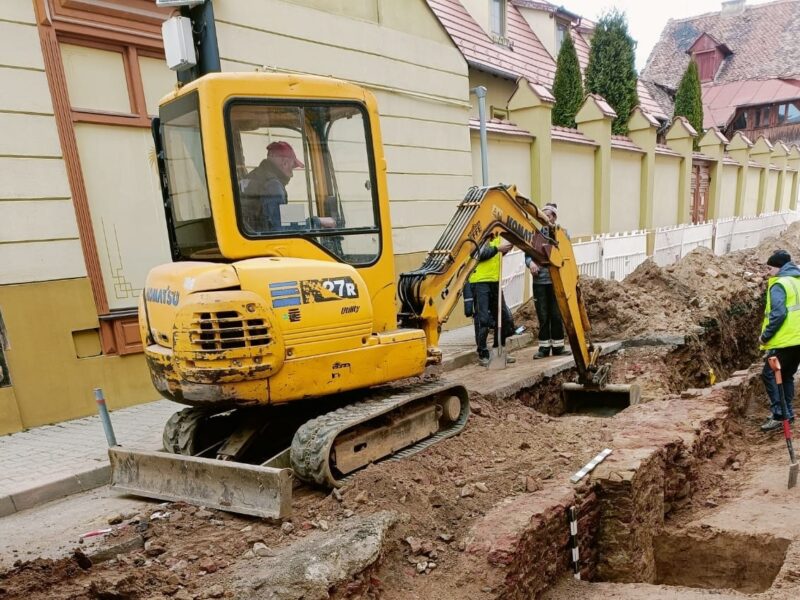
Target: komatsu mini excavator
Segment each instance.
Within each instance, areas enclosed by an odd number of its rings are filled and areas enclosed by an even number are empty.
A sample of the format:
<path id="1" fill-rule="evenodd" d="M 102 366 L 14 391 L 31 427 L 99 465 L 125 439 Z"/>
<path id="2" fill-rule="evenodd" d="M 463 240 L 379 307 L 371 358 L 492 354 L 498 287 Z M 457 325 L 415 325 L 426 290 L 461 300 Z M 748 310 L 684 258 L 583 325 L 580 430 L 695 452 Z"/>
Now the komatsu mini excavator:
<path id="1" fill-rule="evenodd" d="M 152 381 L 162 396 L 189 406 L 174 415 L 164 428 L 164 453 L 111 448 L 113 488 L 159 499 L 187 501 L 234 512 L 272 517 L 289 515 L 294 477 L 318 486 L 338 487 L 351 474 L 375 461 L 406 456 L 463 430 L 469 414 L 467 389 L 443 378 L 422 381 L 426 366 L 441 362 L 439 334 L 476 262 L 476 251 L 489 237 L 499 234 L 549 268 L 579 374 L 578 389 L 606 390 L 607 368 L 598 365 L 599 349 L 588 343 L 588 321 L 581 298 L 577 267 L 570 242 L 561 228 L 546 238 L 539 229 L 546 221 L 535 205 L 512 186 L 471 187 L 421 268 L 395 277 L 389 197 L 377 105 L 372 94 L 358 86 L 329 78 L 262 73 L 212 74 L 188 83 L 163 99 L 153 127 L 173 261 L 150 271 L 139 305 L 140 329 Z M 276 186 L 253 185 L 270 147 L 295 158 Z"/>

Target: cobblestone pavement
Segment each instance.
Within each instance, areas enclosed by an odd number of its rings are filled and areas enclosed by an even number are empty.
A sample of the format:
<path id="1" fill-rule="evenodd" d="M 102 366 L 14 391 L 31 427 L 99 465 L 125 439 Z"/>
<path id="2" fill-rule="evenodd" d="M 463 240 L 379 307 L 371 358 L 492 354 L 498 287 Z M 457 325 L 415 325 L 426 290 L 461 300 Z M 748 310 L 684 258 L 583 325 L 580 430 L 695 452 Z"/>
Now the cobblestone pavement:
<path id="1" fill-rule="evenodd" d="M 99 417 L 93 416 L 48 426 L 37 427 L 23 432 L 0 437 L 0 517 L 57 498 L 103 485 L 108 479 L 107 443 Z M 114 411 L 111 416 L 118 444 L 153 449 L 160 449 L 163 424 L 178 407 L 174 402 L 161 400 Z"/>
<path id="2" fill-rule="evenodd" d="M 59 498 L 107 484 L 109 477 L 106 439 L 98 416 L 93 416 L 48 426 L 39 427 L 23 432 L 0 437 L 0 517 Z M 111 412 L 111 418 L 119 445 L 152 450 L 161 450 L 161 437 L 164 423 L 180 406 L 170 401 L 160 400 Z M 474 329 L 472 325 L 441 333 L 440 345 L 443 356 L 443 369 L 448 370 L 461 367 L 475 361 Z M 511 337 L 510 348 L 516 349 L 530 342 L 530 336 Z"/>

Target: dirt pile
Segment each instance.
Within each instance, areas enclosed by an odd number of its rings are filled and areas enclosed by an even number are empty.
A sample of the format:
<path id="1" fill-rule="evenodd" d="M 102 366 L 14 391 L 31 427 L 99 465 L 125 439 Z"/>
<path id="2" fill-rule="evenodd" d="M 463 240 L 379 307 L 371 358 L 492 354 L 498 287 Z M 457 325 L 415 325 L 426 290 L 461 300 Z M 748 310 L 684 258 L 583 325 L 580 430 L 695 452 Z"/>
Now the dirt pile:
<path id="1" fill-rule="evenodd" d="M 80 553 L 57 561 L 38 560 L 20 564 L 0 577 L 0 599 L 174 598 L 182 600 L 236 596 L 236 572 L 245 564 L 275 555 L 313 535 L 336 530 L 358 518 L 389 510 L 401 516 L 386 538 L 380 563 L 361 578 L 330 592 L 334 598 L 359 598 L 460 600 L 468 589 L 483 589 L 480 572 L 466 577 L 460 567 L 473 525 L 505 500 L 533 493 L 568 478 L 603 448 L 621 439 L 620 420 L 577 415 L 558 419 L 531 408 L 532 403 L 547 411 L 547 396 L 558 397 L 557 380 L 552 386 L 538 385 L 525 394 L 504 399 L 471 395 L 472 414 L 465 432 L 410 458 L 373 465 L 352 477 L 342 489 L 332 493 L 302 488 L 295 491 L 294 516 L 283 524 L 177 504 L 163 505 L 124 521 L 107 539 L 107 547 L 123 546 L 130 537 L 141 536 L 142 544 L 127 547 L 111 560 L 85 562 Z M 764 288 L 763 261 L 778 246 L 800 256 L 800 224 L 775 241 L 755 250 L 718 258 L 706 250 L 698 250 L 666 269 L 647 262 L 622 283 L 587 279 L 582 286 L 596 339 L 628 338 L 662 332 L 677 332 L 688 336 L 691 343 L 679 348 L 631 348 L 617 355 L 611 371 L 620 383 L 636 381 L 653 397 L 707 385 L 711 369 L 721 379 L 736 365 L 752 362 Z M 712 473 L 698 480 L 698 497 L 705 502 L 719 501 L 719 486 Z M 519 374 L 532 362 L 533 348 L 517 353 Z M 480 372 L 480 377 L 514 377 L 514 371 Z M 463 382 L 477 367 L 469 366 L 451 376 Z M 736 449 L 726 467 L 747 458 Z M 536 323 L 531 305 L 521 314 Z"/>

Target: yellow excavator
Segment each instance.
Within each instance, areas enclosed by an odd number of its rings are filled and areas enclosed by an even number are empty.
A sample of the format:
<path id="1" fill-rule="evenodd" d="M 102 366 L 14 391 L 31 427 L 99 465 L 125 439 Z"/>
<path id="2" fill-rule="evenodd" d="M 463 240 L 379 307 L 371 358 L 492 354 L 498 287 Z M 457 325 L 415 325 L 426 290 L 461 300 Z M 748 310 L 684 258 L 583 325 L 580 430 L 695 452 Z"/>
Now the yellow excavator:
<path id="1" fill-rule="evenodd" d="M 477 250 L 491 237 L 499 234 L 549 268 L 578 372 L 577 392 L 603 390 L 628 398 L 631 389 L 607 385 L 608 368 L 598 365 L 599 350 L 588 341 L 589 324 L 580 294 L 577 266 L 570 241 L 559 227 L 547 238 L 539 230 L 547 221 L 534 204 L 511 186 L 471 187 L 421 268 L 395 277 L 390 207 L 377 104 L 372 94 L 358 86 L 329 78 L 261 73 L 213 73 L 186 84 L 163 99 L 153 128 L 173 261 L 150 271 L 139 305 L 140 331 L 153 383 L 162 396 L 189 406 L 169 419 L 163 435 L 165 452 L 148 452 L 119 447 L 110 448 L 114 489 L 167 500 L 183 500 L 234 512 L 270 517 L 289 515 L 294 478 L 319 486 L 338 487 L 354 472 L 376 461 L 407 456 L 464 429 L 470 411 L 466 388 L 443 378 L 423 379 L 426 366 L 440 363 L 439 334 L 476 263 Z"/>

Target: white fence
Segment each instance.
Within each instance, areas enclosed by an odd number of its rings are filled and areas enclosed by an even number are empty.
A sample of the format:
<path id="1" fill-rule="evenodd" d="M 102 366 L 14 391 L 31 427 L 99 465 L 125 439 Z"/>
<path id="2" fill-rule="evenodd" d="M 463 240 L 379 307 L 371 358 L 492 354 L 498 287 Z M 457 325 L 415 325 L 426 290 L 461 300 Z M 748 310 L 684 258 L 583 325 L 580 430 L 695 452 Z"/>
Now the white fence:
<path id="1" fill-rule="evenodd" d="M 512 310 L 523 304 L 526 298 L 525 293 L 525 269 L 524 253 L 518 249 L 514 249 L 503 257 L 502 270 L 502 287 L 505 301 L 509 308 Z"/>
<path id="2" fill-rule="evenodd" d="M 698 224 L 689 224 L 656 229 L 653 256 L 654 262 L 660 266 L 665 266 L 678 260 L 695 248 L 701 246 L 712 249 L 714 241 L 714 222 L 707 222 Z"/>
<path id="3" fill-rule="evenodd" d="M 647 232 L 642 231 L 598 236 L 588 241 L 573 244 L 574 251 L 581 275 L 622 280 L 644 261 L 647 257 Z"/>
<path id="4" fill-rule="evenodd" d="M 780 234 L 792 223 L 800 219 L 800 212 L 766 213 L 756 217 L 729 218 L 697 224 L 690 224 L 656 229 L 652 259 L 661 266 L 672 264 L 699 246 L 711 249 L 718 255 L 742 249 L 755 247 L 768 237 Z M 647 258 L 647 231 L 638 231 L 629 233 L 605 234 L 573 245 L 580 275 L 622 280 Z"/>

